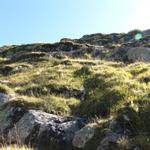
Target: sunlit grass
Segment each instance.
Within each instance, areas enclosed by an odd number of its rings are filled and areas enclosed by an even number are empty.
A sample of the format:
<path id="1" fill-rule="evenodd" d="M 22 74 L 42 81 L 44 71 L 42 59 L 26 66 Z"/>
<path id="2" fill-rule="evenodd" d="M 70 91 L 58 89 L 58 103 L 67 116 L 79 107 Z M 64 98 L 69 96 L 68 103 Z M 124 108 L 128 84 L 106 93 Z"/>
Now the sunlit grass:
<path id="1" fill-rule="evenodd" d="M 125 64 L 122 62 L 117 62 L 100 60 L 86 59 L 79 58 L 75 59 L 66 58 L 61 60 L 52 57 L 45 61 L 42 61 L 26 63 L 17 62 L 9 64 L 10 66 L 15 67 L 22 65 L 28 66 L 26 68 L 17 72 L 11 73 L 6 76 L 1 74 L 0 76 L 0 80 L 5 80 L 9 81 L 8 83 L 1 85 L 1 89 L 6 89 L 5 92 L 12 90 L 17 94 L 18 94 L 15 103 L 16 104 L 21 102 L 26 106 L 30 108 L 36 108 L 41 109 L 47 112 L 63 115 L 71 115 L 75 113 L 77 115 L 81 114 L 86 115 L 99 115 L 99 108 L 102 103 L 106 106 L 102 108 L 108 107 L 107 103 L 112 105 L 109 111 L 114 113 L 131 101 L 136 101 L 140 99 L 147 98 L 148 93 L 150 89 L 149 83 L 144 83 L 143 78 L 149 76 L 150 76 L 150 63 L 138 62 L 131 64 Z M 66 90 L 71 93 L 74 89 L 80 91 L 81 89 L 85 90 L 85 96 L 83 101 L 79 98 L 73 96 L 69 96 Z"/>
<path id="2" fill-rule="evenodd" d="M 11 146 L 2 146 L 0 149 L 3 150 L 34 150 L 34 149 L 26 147 L 27 146 L 21 146 L 13 145 Z"/>

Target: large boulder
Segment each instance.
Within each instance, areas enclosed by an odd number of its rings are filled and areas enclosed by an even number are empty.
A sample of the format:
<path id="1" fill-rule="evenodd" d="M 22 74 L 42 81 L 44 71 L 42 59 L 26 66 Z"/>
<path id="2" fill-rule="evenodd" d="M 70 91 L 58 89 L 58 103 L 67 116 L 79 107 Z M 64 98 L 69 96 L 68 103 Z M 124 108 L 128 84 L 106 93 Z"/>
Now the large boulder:
<path id="1" fill-rule="evenodd" d="M 63 117 L 51 114 L 36 110 L 29 110 L 28 112 L 24 114 L 11 130 L 10 129 L 8 138 L 12 140 L 13 144 L 14 143 L 29 144 L 35 147 L 38 147 L 39 150 L 54 150 L 52 149 L 61 150 L 68 150 L 72 147 L 72 142 L 75 132 L 79 130 L 84 126 L 84 122 L 85 120 L 80 118 L 74 117 Z"/>
<path id="2" fill-rule="evenodd" d="M 22 105 L 21 104 L 16 106 L 15 105 L 11 105 L 10 101 L 14 100 L 15 99 L 15 95 L 11 95 L 4 93 L 0 93 L 0 100 L 1 104 L 0 115 L 0 142 L 25 144 L 30 145 L 36 147 L 40 150 L 64 150 L 77 149 L 72 145 L 72 141 L 76 132 L 80 130 L 84 126 L 86 122 L 86 118 L 72 117 L 64 117 L 51 114 L 43 112 L 39 110 L 28 110 Z M 6 105 L 3 104 L 8 104 Z"/>

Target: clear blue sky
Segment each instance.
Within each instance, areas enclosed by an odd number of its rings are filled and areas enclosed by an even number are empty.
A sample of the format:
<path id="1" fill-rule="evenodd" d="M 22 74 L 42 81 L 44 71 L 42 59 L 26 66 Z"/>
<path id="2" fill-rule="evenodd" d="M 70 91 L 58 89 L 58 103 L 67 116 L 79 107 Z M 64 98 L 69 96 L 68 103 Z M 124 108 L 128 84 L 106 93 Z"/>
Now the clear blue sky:
<path id="1" fill-rule="evenodd" d="M 37 42 L 53 42 L 58 41 L 62 38 L 66 37 L 71 38 L 78 38 L 85 34 L 97 33 L 126 32 L 135 28 L 146 29 L 150 28 L 150 0 L 0 0 L 0 45 L 11 44 L 17 44 Z"/>

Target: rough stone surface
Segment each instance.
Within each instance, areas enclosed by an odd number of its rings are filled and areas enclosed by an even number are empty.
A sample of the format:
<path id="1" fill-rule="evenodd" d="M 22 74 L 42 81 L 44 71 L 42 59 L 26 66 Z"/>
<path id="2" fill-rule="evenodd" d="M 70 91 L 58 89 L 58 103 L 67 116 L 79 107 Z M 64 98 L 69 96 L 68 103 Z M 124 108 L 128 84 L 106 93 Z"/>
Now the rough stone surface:
<path id="1" fill-rule="evenodd" d="M 1 105 L 8 102 L 13 100 L 15 98 L 15 94 L 10 94 L 0 93 L 0 105 Z"/>
<path id="2" fill-rule="evenodd" d="M 38 145 L 39 148 L 42 149 L 48 150 L 48 146 L 49 148 L 53 145 L 51 144 L 53 143 L 48 143 L 51 139 L 53 139 L 53 141 L 61 142 L 64 146 L 66 149 L 69 144 L 71 145 L 72 140 L 76 131 L 80 130 L 81 126 L 82 128 L 84 124 L 84 121 L 80 118 L 63 117 L 51 114 L 46 113 L 41 111 L 33 110 L 29 110 L 15 125 L 10 131 L 11 138 L 15 143 L 16 141 L 15 140 L 19 138 L 20 141 L 19 142 L 23 144 L 23 143 L 30 144 L 36 147 Z M 46 148 L 44 143 L 46 143 L 47 147 Z"/>
<path id="3" fill-rule="evenodd" d="M 23 116 L 26 111 L 24 108 L 18 106 L 16 107 L 11 107 L 7 106 L 4 110 L 1 110 L 0 115 L 0 139 L 2 138 L 6 138 L 6 142 L 7 141 L 7 137 L 9 132 L 15 125 L 15 123 L 19 121 L 22 116 Z"/>
<path id="4" fill-rule="evenodd" d="M 141 31 L 142 37 L 140 40 L 136 40 L 135 37 L 137 33 L 137 32 L 131 34 L 130 32 L 128 33 L 121 33 L 103 34 L 99 33 L 97 34 L 85 35 L 79 39 L 69 39 L 65 38 L 61 40 L 57 43 L 51 44 L 47 43 L 43 44 L 31 44 L 16 46 L 17 45 L 12 46 L 8 46 L 0 47 L 0 54 L 6 56 L 6 54 L 9 58 L 10 53 L 11 55 L 11 59 L 12 59 L 19 55 L 18 51 L 24 49 L 29 55 L 30 56 L 32 54 L 31 51 L 34 52 L 34 56 L 36 55 L 37 57 L 44 56 L 48 58 L 51 56 L 59 58 L 65 58 L 66 56 L 73 57 L 85 57 L 90 54 L 92 58 L 112 60 L 117 60 L 115 59 L 122 61 L 127 57 L 126 55 L 131 48 L 136 48 L 138 52 L 140 55 L 138 58 L 134 56 L 133 62 L 137 58 L 139 60 L 144 61 L 150 61 L 150 58 L 145 55 L 149 55 L 149 54 L 148 50 L 143 48 L 148 48 L 150 47 L 149 42 L 150 44 L 150 33 L 149 35 L 150 30 L 146 30 L 142 32 Z M 9 66 L 7 66 L 0 68 L 3 70 L 2 73 L 7 72 L 4 74 L 10 74 L 8 73 L 12 72 L 13 68 Z M 16 53 L 12 54 L 12 49 Z M 23 53 L 23 58 L 25 56 Z M 139 50 L 139 46 L 140 48 L 140 53 Z M 133 51 L 137 51 L 135 50 L 130 50 Z M 19 58 L 22 57 L 22 56 L 19 56 Z M 17 70 L 18 72 L 18 67 Z"/>
<path id="5" fill-rule="evenodd" d="M 116 143 L 117 143 L 117 141 L 122 137 L 120 135 L 112 132 L 113 133 L 109 132 L 106 136 L 100 143 L 100 146 L 96 149 L 99 150 L 105 150 L 106 149 L 107 150 L 109 148 L 109 144 Z"/>
<path id="6" fill-rule="evenodd" d="M 130 48 L 127 52 L 127 56 L 129 61 L 130 60 L 134 62 L 135 61 L 141 61 L 139 60 L 143 61 L 141 60 L 146 61 L 150 61 L 150 48 L 138 47 L 134 48 Z"/>
<path id="7" fill-rule="evenodd" d="M 73 145 L 76 147 L 80 148 L 84 148 L 86 143 L 92 139 L 94 135 L 95 131 L 95 129 L 94 128 L 89 126 L 86 126 L 80 130 L 76 132 L 73 140 Z"/>
<path id="8" fill-rule="evenodd" d="M 105 137 L 100 141 L 100 145 L 98 146 L 97 150 L 108 150 L 113 143 L 116 147 L 117 146 L 118 140 L 124 136 L 124 130 L 123 130 L 118 122 L 112 119 L 111 120 L 107 122 L 105 126 L 108 131 L 106 133 Z"/>

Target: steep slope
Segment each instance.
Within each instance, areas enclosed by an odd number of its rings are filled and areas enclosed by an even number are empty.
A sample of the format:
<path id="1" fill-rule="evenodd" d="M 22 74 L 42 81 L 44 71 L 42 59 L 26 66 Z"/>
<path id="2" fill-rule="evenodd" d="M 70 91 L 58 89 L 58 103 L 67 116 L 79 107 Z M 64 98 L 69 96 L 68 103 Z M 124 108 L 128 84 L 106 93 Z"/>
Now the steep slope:
<path id="1" fill-rule="evenodd" d="M 150 115 L 150 41 L 149 30 L 143 31 L 134 30 L 126 34 L 96 34 L 83 36 L 81 39 L 63 39 L 59 42 L 54 44 L 44 43 L 4 46 L 0 48 L 0 124 L 1 142 L 16 143 L 26 144 L 44 150 L 58 149 L 59 150 L 76 150 L 80 149 L 91 150 L 106 150 L 108 149 L 129 150 L 138 148 L 146 150 L 150 150 L 150 146 L 148 141 L 150 136 L 150 120 L 148 116 Z"/>

